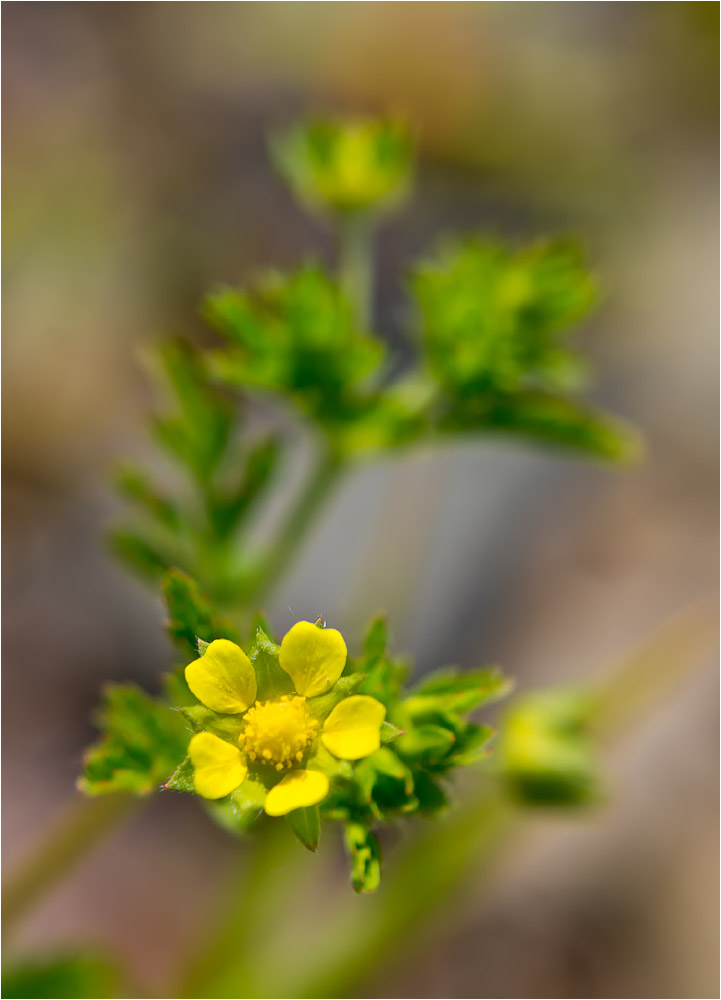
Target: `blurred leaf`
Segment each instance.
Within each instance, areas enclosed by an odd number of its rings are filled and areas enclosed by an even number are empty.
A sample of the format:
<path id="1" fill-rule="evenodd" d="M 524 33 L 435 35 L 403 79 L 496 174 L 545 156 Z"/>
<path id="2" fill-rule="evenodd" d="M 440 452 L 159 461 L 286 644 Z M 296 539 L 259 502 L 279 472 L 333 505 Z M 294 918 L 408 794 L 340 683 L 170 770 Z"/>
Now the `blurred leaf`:
<path id="1" fill-rule="evenodd" d="M 163 576 L 170 564 L 170 558 L 160 547 L 152 543 L 142 536 L 137 530 L 127 529 L 115 529 L 110 534 L 109 539 L 111 549 L 120 560 L 142 577 L 154 581 Z"/>
<path id="2" fill-rule="evenodd" d="M 198 650 L 197 642 L 199 638 L 209 641 L 220 636 L 214 635 L 213 613 L 209 604 L 200 594 L 197 584 L 186 574 L 174 568 L 164 576 L 163 583 L 163 592 L 168 613 L 167 630 L 173 640 L 186 646 L 194 655 Z"/>
<path id="3" fill-rule="evenodd" d="M 397 202 L 408 190 L 411 174 L 411 142 L 407 131 L 399 122 L 368 119 L 317 119 L 299 123 L 274 137 L 271 148 L 275 165 L 301 203 L 309 208 L 344 213 L 375 211 L 387 208 Z"/>
<path id="4" fill-rule="evenodd" d="M 218 801 L 208 801 L 204 803 L 206 810 L 219 825 L 234 835 L 245 834 L 261 817 L 267 791 L 264 785 L 248 776 L 239 787 L 226 798 Z"/>
<path id="5" fill-rule="evenodd" d="M 503 698 L 510 690 L 513 684 L 498 667 L 487 667 L 475 671 L 461 672 L 452 668 L 444 668 L 424 678 L 411 692 L 410 696 L 404 702 L 404 708 L 413 716 L 421 716 L 430 710 L 438 710 L 465 713 L 479 706 Z"/>
<path id="6" fill-rule="evenodd" d="M 86 751 L 84 762 L 84 772 L 78 782 L 80 789 L 90 795 L 123 792 L 147 794 L 157 789 L 174 770 L 185 754 L 188 741 L 188 730 L 182 718 L 164 702 L 153 699 L 134 685 L 111 685 L 106 688 L 104 702 L 98 713 L 98 724 L 103 733 L 102 739 Z"/>
<path id="7" fill-rule="evenodd" d="M 211 373 L 224 383 L 242 390 L 256 388 L 291 397 L 306 415 L 325 427 L 335 428 L 364 415 L 372 402 L 367 390 L 361 383 L 378 370 L 384 355 L 384 344 L 356 329 L 350 307 L 336 285 L 317 267 L 306 266 L 287 276 L 271 275 L 252 292 L 222 288 L 206 300 L 205 315 L 210 324 L 230 341 L 230 349 L 213 352 L 209 363 Z"/>
<path id="8" fill-rule="evenodd" d="M 456 736 L 447 729 L 434 725 L 425 725 L 410 728 L 395 741 L 394 748 L 401 757 L 406 760 L 417 759 L 428 765 L 437 762 L 447 754 L 456 742 Z"/>
<path id="9" fill-rule="evenodd" d="M 380 845 L 375 834 L 366 827 L 358 823 L 346 823 L 344 836 L 346 847 L 350 854 L 352 864 L 351 879 L 354 890 L 359 893 L 371 893 L 376 891 L 380 882 L 381 872 L 381 856 Z"/>
<path id="10" fill-rule="evenodd" d="M 295 809 L 286 815 L 286 821 L 298 839 L 309 851 L 313 852 L 317 850 L 320 834 L 320 809 L 316 806 Z"/>
<path id="11" fill-rule="evenodd" d="M 597 797 L 599 789 L 598 772 L 590 729 L 594 701 L 588 693 L 570 690 L 551 690 L 527 695 L 515 700 L 503 721 L 499 751 L 503 771 L 511 791 L 527 805 L 562 806 L 582 805 Z"/>
<path id="12" fill-rule="evenodd" d="M 92 998 L 111 998 L 120 996 L 120 979 L 117 968 L 105 958 L 92 954 L 69 954 L 47 959 L 31 959 L 18 962 L 8 961 L 3 969 L 2 980 L 2 998 Z"/>
<path id="13" fill-rule="evenodd" d="M 219 539 L 227 539 L 247 517 L 270 483 L 276 470 L 281 451 L 281 441 L 279 437 L 272 436 L 254 446 L 245 456 L 241 480 L 235 487 L 222 490 L 212 496 L 210 514 L 216 534 Z"/>
<path id="14" fill-rule="evenodd" d="M 162 415 L 155 419 L 153 426 L 157 438 L 164 447 L 187 467 L 201 481 L 205 481 L 216 470 L 226 448 L 234 418 L 234 409 L 219 392 L 208 383 L 203 367 L 203 356 L 189 345 L 181 341 L 170 340 L 161 344 L 156 353 L 156 364 L 173 393 L 177 415 Z"/>
<path id="15" fill-rule="evenodd" d="M 132 501 L 149 515 L 164 528 L 176 532 L 182 527 L 182 517 L 177 503 L 160 494 L 147 475 L 143 470 L 135 466 L 126 466 L 118 471 L 116 478 L 116 485 L 119 492 L 127 499 Z"/>

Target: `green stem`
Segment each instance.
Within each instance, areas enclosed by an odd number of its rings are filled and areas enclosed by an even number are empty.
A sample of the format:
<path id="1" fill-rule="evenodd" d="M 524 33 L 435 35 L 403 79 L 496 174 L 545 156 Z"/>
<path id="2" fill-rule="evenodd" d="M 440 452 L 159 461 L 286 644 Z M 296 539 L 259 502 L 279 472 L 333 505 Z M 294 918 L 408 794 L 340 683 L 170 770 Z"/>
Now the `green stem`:
<path id="1" fill-rule="evenodd" d="M 2 894 L 3 931 L 6 935 L 34 902 L 63 877 L 76 863 L 85 858 L 91 849 L 102 840 L 107 831 L 128 815 L 139 801 L 131 796 L 116 794 L 97 798 L 76 800 L 20 867 L 7 881 Z"/>
<path id="2" fill-rule="evenodd" d="M 361 329 L 368 330 L 373 323 L 373 285 L 372 220 L 367 214 L 355 212 L 344 215 L 339 220 L 339 282 L 354 311 L 355 320 Z"/>
<path id="3" fill-rule="evenodd" d="M 345 467 L 346 462 L 329 448 L 324 453 L 300 494 L 263 560 L 263 569 L 253 595 L 258 604 L 266 599 L 300 548 L 321 507 L 337 484 Z"/>

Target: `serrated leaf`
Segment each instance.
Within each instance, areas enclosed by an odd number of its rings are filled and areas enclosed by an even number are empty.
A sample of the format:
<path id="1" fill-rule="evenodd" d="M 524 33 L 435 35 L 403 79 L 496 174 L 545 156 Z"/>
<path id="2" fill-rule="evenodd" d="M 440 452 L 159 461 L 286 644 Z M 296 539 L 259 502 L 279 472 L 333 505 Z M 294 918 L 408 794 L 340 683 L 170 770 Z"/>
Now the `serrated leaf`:
<path id="1" fill-rule="evenodd" d="M 157 789 L 183 758 L 188 744 L 188 732 L 183 719 L 164 702 L 153 699 L 134 685 L 111 685 L 106 689 L 104 702 L 98 713 L 98 723 L 103 732 L 102 739 L 86 751 L 83 774 L 77 784 L 86 794 L 95 795 L 122 791 L 137 794 L 147 794 Z"/>
<path id="2" fill-rule="evenodd" d="M 213 633 L 213 615 L 209 603 L 202 597 L 194 580 L 179 570 L 175 569 L 168 572 L 164 577 L 162 587 L 168 613 L 167 629 L 171 637 L 177 642 L 185 646 L 192 654 L 196 655 L 198 639 L 211 640 L 216 637 Z"/>
<path id="3" fill-rule="evenodd" d="M 309 851 L 313 852 L 317 850 L 320 834 L 320 813 L 318 805 L 295 809 L 286 815 L 286 820 L 291 829 L 299 840 Z"/>

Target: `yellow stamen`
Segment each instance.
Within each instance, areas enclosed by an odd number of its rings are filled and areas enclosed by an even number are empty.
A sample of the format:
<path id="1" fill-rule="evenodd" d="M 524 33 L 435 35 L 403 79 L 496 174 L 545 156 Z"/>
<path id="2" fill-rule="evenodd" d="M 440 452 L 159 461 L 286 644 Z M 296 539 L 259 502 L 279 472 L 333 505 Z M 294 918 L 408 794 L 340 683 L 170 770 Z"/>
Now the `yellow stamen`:
<path id="1" fill-rule="evenodd" d="M 316 736 L 318 723 L 307 711 L 304 697 L 283 696 L 279 701 L 262 703 L 258 701 L 243 717 L 247 725 L 240 741 L 247 756 L 251 761 L 259 760 L 272 766 L 280 771 L 302 761 L 305 750 Z"/>

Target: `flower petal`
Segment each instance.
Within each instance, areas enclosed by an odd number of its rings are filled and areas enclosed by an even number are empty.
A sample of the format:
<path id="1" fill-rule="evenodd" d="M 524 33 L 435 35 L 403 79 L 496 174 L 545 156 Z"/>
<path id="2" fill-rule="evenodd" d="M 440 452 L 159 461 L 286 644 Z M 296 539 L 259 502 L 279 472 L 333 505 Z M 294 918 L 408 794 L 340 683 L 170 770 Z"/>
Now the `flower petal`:
<path id="1" fill-rule="evenodd" d="M 257 688 L 255 672 L 249 659 L 239 646 L 227 639 L 216 639 L 208 645 L 205 654 L 187 666 L 185 670 L 185 678 L 192 693 L 207 707 L 216 712 L 228 714 L 238 714 L 247 710 L 256 698 Z"/>
<path id="2" fill-rule="evenodd" d="M 385 706 L 374 698 L 363 695 L 354 695 L 343 700 L 331 712 L 325 722 L 321 738 L 323 745 L 339 759 L 354 760 L 370 755 L 380 747 L 380 728 L 384 720 L 386 712 Z"/>
<path id="3" fill-rule="evenodd" d="M 288 774 L 268 792 L 265 802 L 265 812 L 270 816 L 282 816 L 296 809 L 314 805 L 327 796 L 329 789 L 329 781 L 326 775 L 318 771 L 312 770 L 297 770 Z"/>
<path id="4" fill-rule="evenodd" d="M 209 799 L 217 799 L 229 794 L 242 784 L 247 774 L 247 767 L 239 749 L 207 731 L 194 735 L 189 744 L 188 753 L 194 769 L 194 787 L 198 794 Z"/>
<path id="5" fill-rule="evenodd" d="M 321 628 L 310 622 L 302 621 L 297 623 L 290 629 L 281 642 L 279 658 L 280 665 L 292 678 L 297 694 L 310 697 L 323 693 L 333 686 L 342 673 L 347 657 L 347 646 L 340 632 L 334 629 Z"/>

